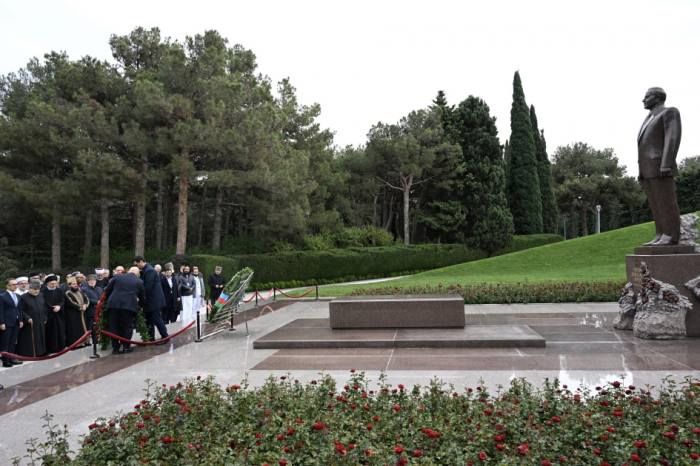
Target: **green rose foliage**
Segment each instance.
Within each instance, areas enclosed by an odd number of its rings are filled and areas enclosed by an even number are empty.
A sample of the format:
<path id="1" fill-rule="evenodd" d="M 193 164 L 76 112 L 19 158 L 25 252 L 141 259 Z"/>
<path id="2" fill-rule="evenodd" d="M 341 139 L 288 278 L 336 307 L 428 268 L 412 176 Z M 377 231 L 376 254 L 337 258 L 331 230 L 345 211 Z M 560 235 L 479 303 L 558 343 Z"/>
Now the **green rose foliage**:
<path id="1" fill-rule="evenodd" d="M 697 416 L 700 386 L 689 377 L 680 388 L 671 380 L 665 380 L 656 397 L 648 386 L 644 388 L 613 382 L 594 389 L 571 387 L 546 380 L 539 390 L 523 379 L 514 379 L 506 390 L 500 384 L 494 393 L 483 386 L 459 389 L 435 379 L 427 386 L 410 388 L 389 385 L 383 372 L 377 385 L 372 385 L 364 373 L 352 371 L 349 381 L 341 389 L 329 375 L 304 385 L 289 376 L 271 377 L 261 388 L 249 389 L 247 383 L 222 387 L 213 377 L 189 379 L 170 387 L 149 383 L 146 395 L 130 412 L 110 418 L 100 418 L 92 425 L 71 465 L 117 464 L 188 465 L 441 465 L 548 465 L 696 464 L 700 426 Z M 61 456 L 46 454 L 41 457 L 45 464 L 63 464 L 68 453 L 62 447 Z M 65 446 L 66 431 L 57 436 L 55 430 L 43 450 L 53 442 Z"/>

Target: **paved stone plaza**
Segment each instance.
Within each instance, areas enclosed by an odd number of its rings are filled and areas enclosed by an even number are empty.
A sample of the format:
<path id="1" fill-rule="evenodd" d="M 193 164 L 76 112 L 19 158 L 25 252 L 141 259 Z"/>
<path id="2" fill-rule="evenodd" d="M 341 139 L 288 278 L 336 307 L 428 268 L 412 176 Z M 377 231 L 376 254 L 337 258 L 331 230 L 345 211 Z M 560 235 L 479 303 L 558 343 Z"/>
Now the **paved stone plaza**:
<path id="1" fill-rule="evenodd" d="M 525 377 L 534 384 L 557 377 L 572 388 L 583 383 L 593 387 L 625 376 L 627 384 L 659 386 L 666 375 L 681 381 L 687 375 L 700 379 L 700 337 L 677 341 L 655 341 L 635 339 L 630 331 L 613 330 L 612 323 L 617 311 L 617 303 L 518 305 L 466 305 L 467 319 L 488 325 L 490 316 L 513 317 L 546 339 L 545 348 L 357 348 L 253 349 L 253 341 L 298 319 L 328 319 L 328 301 L 277 301 L 269 307 L 251 308 L 247 313 L 251 336 L 246 336 L 241 314 L 237 332 L 224 332 L 196 344 L 194 328 L 176 337 L 170 345 L 142 347 L 127 355 L 111 355 L 111 350 L 102 352 L 100 359 L 90 360 L 91 349 L 76 350 L 51 361 L 33 362 L 0 371 L 0 381 L 6 388 L 0 392 L 0 423 L 3 433 L 0 449 L 0 464 L 10 464 L 9 458 L 26 454 L 25 441 L 32 437 L 44 438 L 41 416 L 48 411 L 56 423 L 68 425 L 72 447 L 96 418 L 132 408 L 142 398 L 146 379 L 171 385 L 187 377 L 211 375 L 221 384 L 235 384 L 247 377 L 253 386 L 262 384 L 268 376 L 290 373 L 303 383 L 313 379 L 323 370 L 344 383 L 350 369 L 364 370 L 376 381 L 381 370 L 386 370 L 391 384 L 427 384 L 434 375 L 457 387 L 478 385 L 480 377 L 487 386 L 506 385 L 513 377 Z M 169 332 L 176 331 L 181 324 L 170 324 Z"/>

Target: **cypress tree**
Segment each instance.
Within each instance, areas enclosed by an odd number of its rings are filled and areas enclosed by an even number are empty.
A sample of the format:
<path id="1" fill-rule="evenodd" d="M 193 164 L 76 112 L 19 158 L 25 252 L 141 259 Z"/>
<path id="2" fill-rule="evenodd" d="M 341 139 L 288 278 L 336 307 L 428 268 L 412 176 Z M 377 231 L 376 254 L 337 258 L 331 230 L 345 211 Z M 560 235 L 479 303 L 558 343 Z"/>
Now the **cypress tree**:
<path id="1" fill-rule="evenodd" d="M 511 135 L 509 139 L 509 177 L 507 181 L 507 192 L 508 202 L 513 218 L 515 234 L 524 235 L 542 233 L 543 229 L 542 214 L 542 205 L 538 175 L 536 148 L 533 135 L 529 109 L 526 103 L 519 72 L 516 71 L 513 84 L 513 102 L 511 112 Z"/>
<path id="2" fill-rule="evenodd" d="M 490 254 L 510 244 L 514 233 L 513 218 L 509 210 L 505 189 L 506 185 L 505 166 L 502 149 L 497 135 L 496 118 L 491 116 L 489 107 L 482 99 L 470 96 L 456 107 L 452 113 L 452 128 L 451 133 L 462 150 L 465 171 L 461 178 L 458 197 L 466 209 L 466 218 L 459 235 L 470 246 L 484 250 Z"/>
<path id="3" fill-rule="evenodd" d="M 551 164 L 548 158 L 546 150 L 546 144 L 543 133 L 540 133 L 534 106 L 530 106 L 530 117 L 532 125 L 533 137 L 535 143 L 538 173 L 538 177 L 540 185 L 540 192 L 542 203 L 542 211 L 543 233 L 555 233 L 557 226 L 558 211 L 557 209 L 552 180 Z"/>

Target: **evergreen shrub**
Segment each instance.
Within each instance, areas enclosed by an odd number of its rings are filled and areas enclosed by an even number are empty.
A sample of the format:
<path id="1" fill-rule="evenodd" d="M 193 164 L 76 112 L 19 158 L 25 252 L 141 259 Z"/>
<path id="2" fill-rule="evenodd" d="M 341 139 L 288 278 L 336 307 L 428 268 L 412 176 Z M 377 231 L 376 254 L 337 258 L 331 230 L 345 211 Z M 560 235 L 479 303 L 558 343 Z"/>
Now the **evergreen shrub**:
<path id="1" fill-rule="evenodd" d="M 297 251 L 230 256 L 190 255 L 190 265 L 196 265 L 204 273 L 205 281 L 217 266 L 221 266 L 225 276 L 231 276 L 244 267 L 250 267 L 255 273 L 251 289 L 256 287 L 260 290 L 269 289 L 268 284 L 275 283 L 279 288 L 292 281 L 300 286 L 344 282 L 351 276 L 357 279 L 374 278 L 381 278 L 434 269 L 487 258 L 487 253 L 479 250 L 470 250 L 467 246 L 458 244 L 427 244 L 422 245 L 337 249 L 314 251 Z M 494 253 L 493 256 L 514 252 L 558 242 L 563 240 L 562 236 L 550 234 L 515 236 L 511 245 Z"/>

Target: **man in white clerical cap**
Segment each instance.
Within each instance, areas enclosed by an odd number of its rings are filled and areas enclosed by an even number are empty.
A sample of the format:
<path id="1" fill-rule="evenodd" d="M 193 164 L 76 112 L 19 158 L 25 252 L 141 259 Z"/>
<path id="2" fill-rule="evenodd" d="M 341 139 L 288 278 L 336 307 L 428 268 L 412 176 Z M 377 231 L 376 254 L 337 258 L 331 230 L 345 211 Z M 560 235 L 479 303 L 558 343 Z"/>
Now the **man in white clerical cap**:
<path id="1" fill-rule="evenodd" d="M 108 284 L 109 280 L 107 276 L 106 271 L 104 268 L 96 268 L 95 270 L 96 276 L 97 274 L 96 286 L 101 288 L 104 290 Z"/>
<path id="2" fill-rule="evenodd" d="M 22 295 L 28 292 L 28 286 L 29 282 L 28 281 L 28 277 L 24 276 L 23 276 L 16 279 L 18 286 L 17 290 L 14 292 L 18 295 Z"/>

